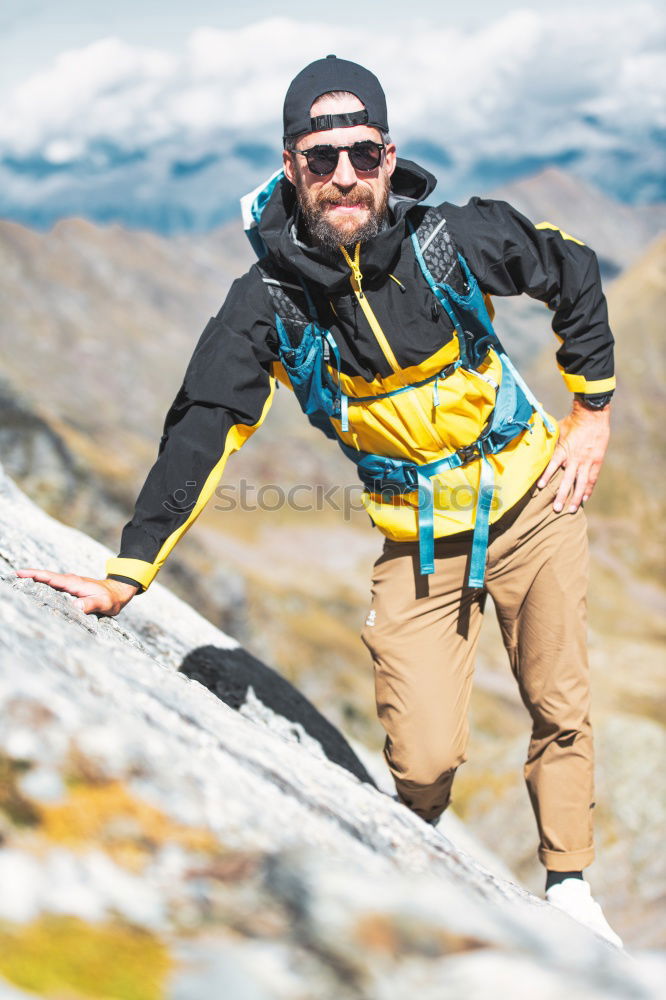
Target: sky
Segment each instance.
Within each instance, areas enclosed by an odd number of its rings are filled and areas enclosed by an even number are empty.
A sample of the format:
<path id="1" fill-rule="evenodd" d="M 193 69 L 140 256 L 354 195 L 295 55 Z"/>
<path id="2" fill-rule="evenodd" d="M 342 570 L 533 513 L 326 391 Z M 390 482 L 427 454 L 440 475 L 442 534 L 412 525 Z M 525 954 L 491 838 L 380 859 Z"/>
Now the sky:
<path id="1" fill-rule="evenodd" d="M 115 35 L 134 44 L 177 50 L 191 31 L 199 27 L 235 28 L 278 15 L 302 22 L 327 23 L 353 31 L 354 26 L 391 28 L 399 33 L 401 24 L 420 22 L 442 28 L 448 25 L 465 29 L 476 28 L 511 11 L 522 9 L 546 13 L 554 8 L 553 0 L 532 0 L 523 4 L 510 0 L 474 0 L 465 4 L 457 0 L 421 0 L 406 22 L 405 10 L 412 6 L 404 0 L 339 0 L 329 5 L 316 5 L 310 0 L 290 0 L 277 6 L 273 0 L 249 0 L 231 3 L 220 0 L 83 0 L 0 0 L 0 96 L 18 82 L 43 68 L 65 49 L 81 47 L 107 35 Z M 585 11 L 602 13 L 628 7 L 627 0 L 584 0 Z M 581 9 L 580 0 L 557 0 L 558 12 Z"/>
<path id="2" fill-rule="evenodd" d="M 0 214 L 41 226 L 66 213 L 159 226 L 210 226 L 236 210 L 237 198 L 275 170 L 280 158 L 282 100 L 290 80 L 307 62 L 330 53 L 362 63 L 377 73 L 387 94 L 391 131 L 401 154 L 426 165 L 456 199 L 473 189 L 486 191 L 549 166 L 564 168 L 623 201 L 642 203 L 664 199 L 664 83 L 666 79 L 665 12 L 655 0 L 565 0 L 542 2 L 420 0 L 418 7 L 405 0 L 340 0 L 325 6 L 297 0 L 277 8 L 266 0 L 229 4 L 207 0 L 0 0 Z"/>

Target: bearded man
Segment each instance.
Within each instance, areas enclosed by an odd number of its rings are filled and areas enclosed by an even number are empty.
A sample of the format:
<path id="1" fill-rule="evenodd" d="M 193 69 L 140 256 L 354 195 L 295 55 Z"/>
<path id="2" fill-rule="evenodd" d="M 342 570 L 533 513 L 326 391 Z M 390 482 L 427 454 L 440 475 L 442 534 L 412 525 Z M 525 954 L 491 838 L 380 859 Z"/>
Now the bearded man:
<path id="1" fill-rule="evenodd" d="M 76 595 L 84 612 L 116 615 L 137 592 L 144 592 L 215 490 L 229 454 L 239 449 L 266 417 L 278 379 L 294 390 L 305 413 L 355 461 L 365 485 L 365 507 L 385 538 L 372 578 L 372 605 L 362 636 L 374 663 L 378 715 L 386 731 L 385 756 L 402 803 L 433 823 L 450 803 L 455 772 L 465 758 L 473 662 L 487 593 L 493 598 L 513 672 L 533 723 L 525 776 L 539 832 L 539 858 L 547 869 L 546 898 L 619 945 L 581 873 L 593 859 L 593 758 L 586 637 L 587 539 L 583 506 L 594 487 L 608 442 L 610 398 L 614 387 L 613 344 L 595 254 L 550 223 L 534 224 L 505 202 L 474 198 L 465 206 L 423 204 L 436 182 L 425 169 L 398 157 L 389 133 L 384 93 L 375 75 L 357 64 L 329 56 L 306 67 L 292 82 L 285 98 L 283 171 L 250 204 L 251 236 L 262 259 L 233 285 L 221 310 L 205 327 L 166 419 L 157 458 L 138 497 L 133 517 L 123 530 L 120 555 L 108 561 L 106 581 L 28 569 L 19 572 Z M 524 293 L 543 301 L 553 310 L 553 330 L 560 336 L 557 363 L 574 396 L 571 413 L 558 423 L 541 408 L 505 354 L 489 320 L 489 296 Z M 186 506 L 168 501 L 193 484 Z M 462 491 L 476 502 L 458 502 Z"/>

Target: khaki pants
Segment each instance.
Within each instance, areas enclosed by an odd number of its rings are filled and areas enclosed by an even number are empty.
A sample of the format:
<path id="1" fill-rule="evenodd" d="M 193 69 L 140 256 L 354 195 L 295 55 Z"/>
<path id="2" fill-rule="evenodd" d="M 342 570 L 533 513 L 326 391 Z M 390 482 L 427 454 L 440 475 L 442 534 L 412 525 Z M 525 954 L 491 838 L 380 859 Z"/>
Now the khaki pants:
<path id="1" fill-rule="evenodd" d="M 539 859 L 553 871 L 579 870 L 593 861 L 593 752 L 586 639 L 586 593 L 589 574 L 585 511 L 555 513 L 551 507 L 562 475 L 561 468 L 542 491 L 534 487 L 490 529 L 486 585 L 495 605 L 512 670 L 533 723 L 524 774 L 539 832 Z M 435 574 L 419 575 L 418 543 L 385 540 L 383 552 L 374 565 L 371 612 L 361 635 L 374 661 L 378 716 L 387 733 L 384 752 L 401 800 L 426 820 L 438 816 L 449 804 L 455 770 L 465 761 L 468 735 L 467 711 L 472 685 L 473 665 L 486 593 L 464 587 L 469 558 L 471 532 L 435 540 Z"/>

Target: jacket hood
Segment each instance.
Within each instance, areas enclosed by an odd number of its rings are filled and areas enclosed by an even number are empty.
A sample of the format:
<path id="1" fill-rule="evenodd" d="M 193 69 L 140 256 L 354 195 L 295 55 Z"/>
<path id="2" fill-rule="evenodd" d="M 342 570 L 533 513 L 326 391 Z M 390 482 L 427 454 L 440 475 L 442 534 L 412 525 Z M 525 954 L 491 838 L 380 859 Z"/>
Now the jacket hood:
<path id="1" fill-rule="evenodd" d="M 304 244 L 296 237 L 298 209 L 295 187 L 283 177 L 273 191 L 262 213 L 258 231 L 272 257 L 281 268 L 300 274 L 307 280 L 321 285 L 329 292 L 339 292 L 348 285 L 349 269 L 341 254 L 333 254 L 323 248 Z M 398 256 L 405 233 L 405 215 L 412 208 L 429 196 L 436 184 L 436 178 L 423 168 L 409 160 L 398 158 L 396 168 L 391 179 L 391 192 L 389 196 L 389 225 L 371 240 L 364 243 L 362 254 L 362 270 L 365 279 L 370 280 L 388 272 Z"/>

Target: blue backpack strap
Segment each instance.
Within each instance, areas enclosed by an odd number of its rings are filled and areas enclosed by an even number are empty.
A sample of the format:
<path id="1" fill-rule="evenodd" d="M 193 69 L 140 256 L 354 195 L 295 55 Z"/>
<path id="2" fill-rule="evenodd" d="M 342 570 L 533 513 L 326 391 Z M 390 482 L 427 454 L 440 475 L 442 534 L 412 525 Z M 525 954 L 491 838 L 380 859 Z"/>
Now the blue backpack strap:
<path id="1" fill-rule="evenodd" d="M 286 280 L 273 264 L 270 258 L 265 258 L 258 266 L 262 280 L 269 294 L 275 315 L 277 332 L 281 343 L 287 349 L 297 347 L 310 320 L 307 311 L 308 302 L 303 288 L 300 284 Z"/>
<path id="2" fill-rule="evenodd" d="M 441 220 L 439 225 L 435 227 L 428 241 L 421 245 L 418 234 L 408 218 L 407 225 L 410 233 L 410 237 L 417 261 L 424 277 L 435 297 L 446 312 L 457 334 L 460 356 L 463 365 L 468 366 L 469 362 L 464 331 L 446 293 L 430 271 L 424 255 L 424 249 L 431 248 L 438 243 L 437 237 L 445 226 L 445 220 Z"/>
<path id="3" fill-rule="evenodd" d="M 418 510 L 418 527 L 420 572 L 427 575 L 434 572 L 434 502 L 432 477 L 440 473 L 464 464 L 470 449 L 462 449 L 453 455 L 417 468 L 417 474 L 419 487 Z M 480 479 L 477 497 L 470 563 L 467 584 L 470 588 L 483 588 L 489 533 L 489 522 L 494 492 L 494 476 L 492 467 L 487 458 L 483 446 L 483 442 L 477 442 L 481 464 Z"/>
<path id="4" fill-rule="evenodd" d="M 482 452 L 480 476 L 475 514 L 475 521 L 473 534 L 471 556 L 468 577 L 468 586 L 472 588 L 483 588 L 487 556 L 489 533 L 490 515 L 494 493 L 494 478 L 493 469 L 486 456 Z"/>
<path id="5" fill-rule="evenodd" d="M 337 398 L 339 417 L 341 424 L 341 430 L 346 433 L 349 429 L 348 410 L 348 396 L 341 391 L 341 360 L 338 346 L 329 329 L 320 326 L 317 308 L 311 293 L 304 278 L 299 275 L 299 280 L 303 290 L 309 312 L 313 319 L 316 334 L 322 338 L 323 344 L 323 362 L 328 362 L 332 354 L 337 372 L 337 380 L 335 384 L 331 385 Z M 326 370 L 324 369 L 321 374 L 326 377 Z"/>
<path id="6" fill-rule="evenodd" d="M 324 341 L 324 361 L 328 361 L 331 355 L 334 357 L 337 374 L 337 381 L 334 386 L 339 406 L 339 416 L 341 423 L 341 429 L 344 433 L 349 430 L 349 398 L 346 394 L 342 392 L 341 383 L 341 362 L 339 350 L 336 341 L 328 329 L 318 327 L 320 334 Z"/>
<path id="7" fill-rule="evenodd" d="M 457 251 L 440 208 L 429 206 L 415 229 L 419 245 L 426 267 L 437 283 L 448 285 L 461 294 L 465 294 L 464 277 L 459 270 Z"/>
<path id="8" fill-rule="evenodd" d="M 445 471 L 459 467 L 477 458 L 481 458 L 481 472 L 476 506 L 470 566 L 468 576 L 468 586 L 475 588 L 483 587 L 489 529 L 489 520 L 494 488 L 494 477 L 492 468 L 485 455 L 483 439 L 472 444 L 442 459 L 416 467 L 419 487 L 418 522 L 420 570 L 422 574 L 434 573 L 434 502 L 432 477 Z"/>
<path id="9" fill-rule="evenodd" d="M 285 351 L 295 351 L 307 332 L 321 341 L 321 372 L 313 372 L 313 377 L 321 377 L 337 399 L 337 414 L 341 422 L 341 431 L 349 431 L 348 398 L 341 390 L 341 361 L 339 349 L 331 332 L 320 325 L 315 301 L 305 280 L 300 275 L 298 284 L 283 280 L 269 257 L 260 263 L 259 268 L 273 304 L 276 329 L 281 347 Z M 331 379 L 326 366 L 332 355 L 338 376 L 335 382 Z"/>
<path id="10" fill-rule="evenodd" d="M 241 213 L 245 232 L 258 258 L 263 259 L 267 253 L 267 249 L 259 233 L 259 224 L 263 210 L 278 183 L 282 180 L 284 173 L 280 168 L 266 181 L 240 199 Z"/>
<path id="11" fill-rule="evenodd" d="M 538 413 L 547 429 L 551 433 L 555 433 L 555 428 L 552 422 L 547 415 L 544 409 L 507 355 L 503 352 L 499 354 L 502 362 L 511 373 L 515 381 L 520 387 L 531 406 Z"/>
<path id="12" fill-rule="evenodd" d="M 460 346 L 460 357 L 466 368 L 477 368 L 487 354 L 488 348 L 492 346 L 499 352 L 502 348 L 493 327 L 484 296 L 464 257 L 455 247 L 440 209 L 430 208 L 415 231 L 411 220 L 407 220 L 411 240 L 417 261 L 424 277 L 440 305 L 444 308 L 454 327 Z"/>
<path id="13" fill-rule="evenodd" d="M 357 465 L 361 478 L 369 491 L 382 493 L 382 489 L 390 490 L 391 494 L 418 491 L 417 515 L 420 573 L 426 575 L 434 573 L 434 493 L 432 480 L 434 476 L 477 460 L 481 462 L 470 563 L 466 585 L 472 588 L 483 588 L 489 535 L 490 520 L 495 486 L 493 468 L 486 455 L 500 449 L 491 444 L 487 430 L 477 441 L 433 462 L 420 465 L 409 462 L 356 451 L 342 444 L 343 450 Z M 516 434 L 521 431 L 522 427 L 516 427 Z"/>

